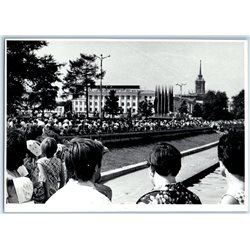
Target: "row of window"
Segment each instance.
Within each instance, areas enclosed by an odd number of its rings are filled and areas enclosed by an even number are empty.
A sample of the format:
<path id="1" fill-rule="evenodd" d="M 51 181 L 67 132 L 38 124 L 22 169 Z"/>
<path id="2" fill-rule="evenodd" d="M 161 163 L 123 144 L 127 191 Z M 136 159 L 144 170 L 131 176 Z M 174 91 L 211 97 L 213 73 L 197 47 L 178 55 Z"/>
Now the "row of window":
<path id="1" fill-rule="evenodd" d="M 89 99 L 91 99 L 89 100 L 96 99 L 97 101 L 98 97 L 97 95 L 91 96 L 93 95 L 89 95 Z M 129 101 L 131 96 L 129 95 L 128 95 L 126 96 Z M 122 94 L 121 99 L 124 99 L 126 97 L 123 95 Z M 135 100 L 136 98 L 136 96 L 132 96 L 132 99 Z M 104 96 L 101 97 L 104 98 Z"/>
<path id="2" fill-rule="evenodd" d="M 94 96 L 90 95 L 89 98 L 90 100 L 94 99 L 97 100 L 98 98 L 98 96 L 96 95 Z M 146 96 L 142 97 L 141 95 L 141 98 L 144 98 L 142 99 L 150 97 L 148 98 L 151 99 L 152 99 L 152 96 Z M 127 95 L 126 98 L 127 96 L 127 100 L 131 100 L 130 99 L 131 96 Z M 136 96 L 132 96 L 132 99 L 135 100 L 136 98 Z M 124 97 L 122 94 L 121 99 L 124 100 L 125 96 Z M 102 96 L 102 100 L 103 99 L 106 97 Z M 81 101 L 80 102 L 81 104 Z"/>
<path id="3" fill-rule="evenodd" d="M 94 106 L 98 106 L 100 104 L 98 102 L 94 102 Z M 121 106 L 124 106 L 125 105 L 124 102 L 121 102 Z M 133 101 L 132 106 L 136 106 L 136 103 L 134 102 Z M 90 101 L 89 104 L 91 107 L 93 103 Z M 75 101 L 75 105 L 78 105 L 78 101 Z M 130 106 L 130 102 L 127 102 L 127 106 Z M 79 105 L 82 105 L 82 101 L 81 102 L 80 100 Z M 102 106 L 104 104 L 102 101 Z"/>
<path id="4" fill-rule="evenodd" d="M 98 98 L 98 96 L 94 96 L 90 95 L 89 98 L 91 100 L 93 99 L 97 100 Z M 129 95 L 125 97 L 127 97 L 127 100 L 130 100 L 131 95 L 130 97 Z M 125 96 L 121 96 L 121 100 L 124 100 Z M 132 96 L 132 99 L 135 100 L 136 98 L 136 96 Z M 79 101 L 79 105 L 82 105 L 82 101 Z M 146 97 L 140 97 L 142 98 L 145 99 L 143 98 L 148 98 L 148 96 L 144 96 Z M 78 101 L 75 101 L 75 104 L 78 105 Z M 152 97 L 153 96 L 149 96 L 150 100 Z M 104 97 L 101 98 L 104 99 Z"/>
<path id="5" fill-rule="evenodd" d="M 86 108 L 84 108 L 84 109 L 80 107 L 78 110 L 78 107 L 75 107 L 75 111 L 77 112 L 81 112 L 86 111 Z M 89 108 L 90 113 L 91 112 L 94 111 L 98 111 L 96 107 L 95 109 Z M 132 109 L 132 112 L 135 113 L 136 111 L 136 109 Z M 124 112 L 124 110 L 122 107 L 122 112 Z"/>

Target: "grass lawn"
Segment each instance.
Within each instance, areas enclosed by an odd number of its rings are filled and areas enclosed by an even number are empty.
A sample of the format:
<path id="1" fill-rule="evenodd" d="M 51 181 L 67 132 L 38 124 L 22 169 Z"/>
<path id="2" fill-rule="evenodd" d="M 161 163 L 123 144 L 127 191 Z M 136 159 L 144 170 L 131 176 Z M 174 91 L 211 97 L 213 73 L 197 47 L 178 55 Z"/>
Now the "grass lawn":
<path id="1" fill-rule="evenodd" d="M 102 167 L 102 171 L 105 171 L 113 169 L 140 162 L 147 160 L 148 155 L 151 150 L 156 143 L 150 143 L 146 145 L 136 145 L 127 147 L 119 148 L 111 148 L 109 152 L 103 156 L 103 160 Z M 214 133 L 205 134 L 173 140 L 167 141 L 181 151 L 204 145 L 219 140 L 221 135 Z"/>

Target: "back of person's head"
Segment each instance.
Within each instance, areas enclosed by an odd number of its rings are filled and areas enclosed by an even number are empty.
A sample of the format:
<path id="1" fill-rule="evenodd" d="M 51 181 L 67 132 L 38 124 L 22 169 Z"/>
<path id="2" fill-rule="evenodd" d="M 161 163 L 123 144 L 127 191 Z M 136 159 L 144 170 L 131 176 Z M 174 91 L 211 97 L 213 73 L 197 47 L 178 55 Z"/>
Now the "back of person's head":
<path id="1" fill-rule="evenodd" d="M 177 175 L 181 167 L 181 153 L 173 146 L 172 145 L 165 142 L 163 142 L 156 144 L 156 145 L 150 153 L 148 161 L 152 171 L 157 173 L 162 176 L 166 176 L 170 175 L 175 176 Z"/>
<path id="2" fill-rule="evenodd" d="M 11 171 L 19 169 L 17 168 L 22 165 L 27 151 L 25 138 L 23 134 L 19 131 L 15 129 L 12 129 L 8 131 L 7 136 L 7 169 Z"/>
<path id="3" fill-rule="evenodd" d="M 28 125 L 25 131 L 25 134 L 26 140 L 35 140 L 40 136 L 42 135 L 42 131 L 41 127 L 40 127 L 37 125 L 30 125 L 29 127 Z"/>
<path id="4" fill-rule="evenodd" d="M 42 137 L 42 140 L 48 137 L 54 138 L 58 144 L 59 142 L 59 135 L 55 132 L 49 129 L 46 129 L 42 134 L 41 139 Z"/>
<path id="5" fill-rule="evenodd" d="M 41 148 L 42 154 L 46 156 L 48 158 L 49 158 L 53 157 L 57 150 L 57 143 L 55 139 L 51 137 L 47 137 L 42 141 L 41 146 Z"/>
<path id="6" fill-rule="evenodd" d="M 73 179 L 78 180 L 86 181 L 91 180 L 94 175 L 96 167 L 97 165 L 100 169 L 103 154 L 105 149 L 103 145 L 100 142 L 89 139 L 79 138 L 73 138 L 67 146 L 67 150 L 65 153 L 65 163 L 68 171 L 69 177 Z"/>
<path id="7" fill-rule="evenodd" d="M 244 132 L 242 131 L 230 131 L 229 133 L 222 136 L 219 141 L 218 148 L 218 157 L 228 171 L 232 174 L 238 175 L 240 176 L 244 176 L 245 161 L 244 156 Z"/>

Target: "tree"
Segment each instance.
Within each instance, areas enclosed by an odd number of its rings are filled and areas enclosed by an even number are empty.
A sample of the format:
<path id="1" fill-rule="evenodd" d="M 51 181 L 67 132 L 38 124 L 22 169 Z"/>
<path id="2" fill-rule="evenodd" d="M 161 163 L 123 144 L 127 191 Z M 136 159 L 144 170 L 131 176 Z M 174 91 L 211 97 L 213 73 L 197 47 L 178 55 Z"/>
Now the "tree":
<path id="1" fill-rule="evenodd" d="M 141 115 L 146 117 L 146 118 L 152 115 L 153 113 L 152 109 L 153 109 L 154 106 L 152 102 L 151 104 L 151 101 L 148 101 L 146 97 L 145 99 L 140 102 L 138 108 L 138 113 L 141 114 Z"/>
<path id="2" fill-rule="evenodd" d="M 70 68 L 67 72 L 67 74 L 64 78 L 63 86 L 64 94 L 63 96 L 68 96 L 66 95 L 72 94 L 74 99 L 75 98 L 79 97 L 77 96 L 85 95 L 86 97 L 86 102 L 87 118 L 88 116 L 89 111 L 88 104 L 88 90 L 89 88 L 93 88 L 95 85 L 95 80 L 102 76 L 101 75 L 97 73 L 98 67 L 95 63 L 95 56 L 91 55 L 84 54 L 80 54 L 80 58 L 78 58 L 74 61 L 69 61 L 69 66 Z"/>
<path id="3" fill-rule="evenodd" d="M 236 119 L 241 119 L 243 118 L 244 120 L 244 90 L 241 90 L 238 95 L 232 97 L 233 99 L 233 106 L 232 104 L 233 110 L 233 114 Z"/>
<path id="4" fill-rule="evenodd" d="M 60 77 L 59 79 L 60 74 L 59 69 L 63 64 L 57 64 L 51 55 L 45 56 L 40 58 L 39 63 L 39 77 L 35 80 L 33 85 L 31 87 L 32 92 L 29 95 L 29 104 L 35 107 L 33 108 L 37 110 L 41 110 L 44 112 L 45 109 L 52 110 L 56 107 L 56 99 L 59 88 L 53 84 L 57 82 L 61 82 Z"/>
<path id="5" fill-rule="evenodd" d="M 106 112 L 113 117 L 118 114 L 121 113 L 121 107 L 119 107 L 119 105 L 118 100 L 119 100 L 118 96 L 114 95 L 116 94 L 116 91 L 114 90 L 110 90 L 109 94 L 110 95 L 105 97 L 106 99 L 104 109 L 105 113 Z"/>
<path id="6" fill-rule="evenodd" d="M 228 98 L 225 92 L 216 91 L 218 92 L 212 91 L 211 90 L 207 92 L 204 99 L 203 109 L 203 113 L 202 117 L 207 120 L 225 120 L 230 119 L 230 115 L 228 111 Z"/>
<path id="7" fill-rule="evenodd" d="M 47 109 L 53 109 L 56 105 L 55 99 L 57 95 L 58 87 L 51 85 L 54 83 L 60 81 L 59 76 L 60 76 L 59 69 L 64 64 L 57 64 L 51 55 L 48 55 L 41 57 L 36 54 L 36 51 L 49 44 L 45 41 L 7 41 L 7 113 L 15 113 L 16 109 L 21 108 L 26 104 L 26 108 L 34 106 L 38 109 L 42 110 Z"/>
<path id="8" fill-rule="evenodd" d="M 57 102 L 57 106 L 63 106 L 64 107 L 64 111 L 65 113 L 68 112 L 72 112 L 72 101 L 71 100 L 67 100 L 65 101 Z"/>
<path id="9" fill-rule="evenodd" d="M 35 54 L 36 51 L 47 45 L 47 42 L 43 41 L 25 41 L 11 40 L 7 42 L 7 112 L 10 113 L 14 112 L 22 106 L 22 98 L 26 91 L 26 87 L 31 85 L 39 76 L 39 62 L 40 58 Z"/>
<path id="10" fill-rule="evenodd" d="M 202 115 L 202 108 L 200 104 L 196 103 L 193 108 L 192 116 L 195 117 L 201 117 Z"/>
<path id="11" fill-rule="evenodd" d="M 65 112 L 72 112 L 72 101 L 71 100 L 67 100 L 64 104 L 64 108 Z"/>
<path id="12" fill-rule="evenodd" d="M 179 109 L 180 114 L 182 115 L 188 113 L 187 104 L 185 100 L 183 100 Z"/>

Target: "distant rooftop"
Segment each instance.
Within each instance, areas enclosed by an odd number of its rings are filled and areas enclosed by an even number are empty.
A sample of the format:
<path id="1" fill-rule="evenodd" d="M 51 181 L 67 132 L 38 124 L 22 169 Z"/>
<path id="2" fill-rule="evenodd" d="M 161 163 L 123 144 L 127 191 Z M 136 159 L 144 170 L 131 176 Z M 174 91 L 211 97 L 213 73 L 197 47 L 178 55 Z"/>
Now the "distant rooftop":
<path id="1" fill-rule="evenodd" d="M 140 85 L 102 85 L 102 88 L 109 89 L 140 89 Z M 100 89 L 100 85 L 96 85 L 93 89 Z"/>

